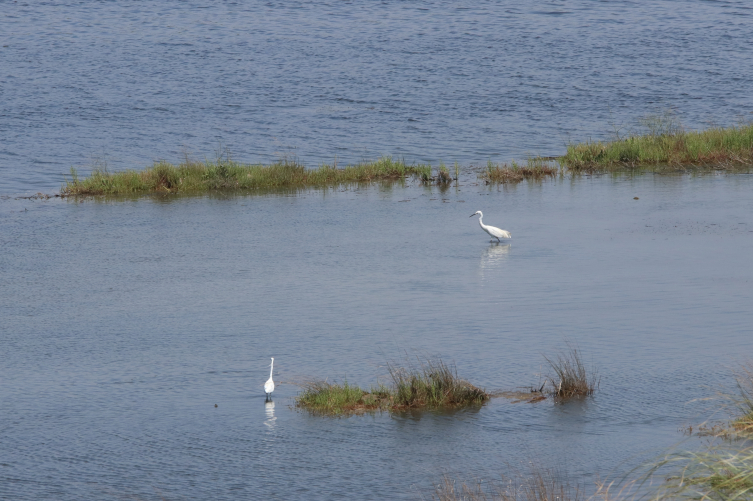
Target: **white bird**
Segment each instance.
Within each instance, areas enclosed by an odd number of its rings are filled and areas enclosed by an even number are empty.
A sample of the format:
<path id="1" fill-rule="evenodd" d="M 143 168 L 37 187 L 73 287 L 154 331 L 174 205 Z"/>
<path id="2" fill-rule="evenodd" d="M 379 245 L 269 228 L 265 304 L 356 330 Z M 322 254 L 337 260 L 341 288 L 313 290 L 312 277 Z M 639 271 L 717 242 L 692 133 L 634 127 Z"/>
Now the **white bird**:
<path id="1" fill-rule="evenodd" d="M 504 230 L 498 228 L 493 226 L 485 225 L 482 220 L 483 214 L 480 210 L 468 217 L 472 217 L 479 214 L 479 223 L 482 229 L 492 237 L 496 238 L 499 243 L 500 238 L 510 239 L 511 235 L 508 231 Z"/>
<path id="2" fill-rule="evenodd" d="M 271 360 L 272 360 L 271 364 L 270 375 L 269 379 L 265 382 L 264 387 L 264 388 L 267 398 L 269 398 L 275 387 L 272 376 L 273 370 L 274 359 L 272 356 Z"/>

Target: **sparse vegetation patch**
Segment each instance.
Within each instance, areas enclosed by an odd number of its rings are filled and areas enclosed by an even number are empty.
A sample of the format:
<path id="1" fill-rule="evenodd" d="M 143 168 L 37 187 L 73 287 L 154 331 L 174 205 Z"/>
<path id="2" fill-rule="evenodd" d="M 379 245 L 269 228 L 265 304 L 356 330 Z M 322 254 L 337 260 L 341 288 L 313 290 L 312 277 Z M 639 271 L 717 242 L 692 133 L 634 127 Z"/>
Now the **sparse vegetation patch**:
<path id="1" fill-rule="evenodd" d="M 557 166 L 547 159 L 537 157 L 535 158 L 529 158 L 526 165 L 520 165 L 514 161 L 509 164 L 495 164 L 489 161 L 486 170 L 479 175 L 487 184 L 502 183 L 516 183 L 527 179 L 538 180 L 556 176 L 559 171 Z"/>

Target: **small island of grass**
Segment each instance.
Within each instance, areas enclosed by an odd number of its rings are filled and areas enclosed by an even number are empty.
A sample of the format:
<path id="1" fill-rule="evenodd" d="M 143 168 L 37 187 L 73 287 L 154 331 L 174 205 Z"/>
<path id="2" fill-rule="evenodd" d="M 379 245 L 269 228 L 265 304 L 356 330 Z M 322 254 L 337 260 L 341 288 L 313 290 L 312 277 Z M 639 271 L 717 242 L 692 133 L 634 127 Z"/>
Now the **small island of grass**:
<path id="1" fill-rule="evenodd" d="M 388 366 L 393 385 L 390 387 L 379 385 L 367 391 L 346 381 L 342 384 L 323 381 L 303 383 L 304 390 L 296 399 L 296 405 L 315 414 L 336 415 L 359 413 L 378 410 L 397 411 L 412 409 L 451 409 L 481 405 L 490 399 L 489 393 L 458 377 L 454 366 L 450 366 L 439 360 L 428 360 L 418 368 L 407 368 Z"/>

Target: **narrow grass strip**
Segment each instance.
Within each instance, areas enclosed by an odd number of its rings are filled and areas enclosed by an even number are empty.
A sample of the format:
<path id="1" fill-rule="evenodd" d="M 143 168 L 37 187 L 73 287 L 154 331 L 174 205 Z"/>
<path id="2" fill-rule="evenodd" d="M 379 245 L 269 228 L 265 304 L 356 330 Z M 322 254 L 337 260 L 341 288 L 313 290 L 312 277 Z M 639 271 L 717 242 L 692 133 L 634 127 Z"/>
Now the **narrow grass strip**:
<path id="1" fill-rule="evenodd" d="M 88 178 L 79 179 L 75 169 L 71 169 L 71 178 L 61 189 L 61 196 L 119 195 L 158 193 L 198 193 L 218 190 L 235 191 L 245 191 L 331 187 L 345 184 L 366 183 L 378 181 L 399 181 L 411 176 L 425 182 L 431 179 L 431 165 L 408 165 L 402 161 L 396 161 L 389 157 L 383 157 L 378 160 L 339 168 L 335 165 L 323 165 L 316 169 L 307 169 L 298 162 L 282 161 L 268 166 L 243 164 L 230 161 L 185 162 L 177 165 L 162 161 L 142 171 L 129 170 L 112 173 L 96 168 Z"/>
<path id="2" fill-rule="evenodd" d="M 646 135 L 633 135 L 613 141 L 605 142 L 587 142 L 568 145 L 566 154 L 557 160 L 571 171 L 616 170 L 627 167 L 701 167 L 717 169 L 728 169 L 753 166 L 753 124 L 739 126 L 686 132 L 680 127 L 655 129 Z"/>

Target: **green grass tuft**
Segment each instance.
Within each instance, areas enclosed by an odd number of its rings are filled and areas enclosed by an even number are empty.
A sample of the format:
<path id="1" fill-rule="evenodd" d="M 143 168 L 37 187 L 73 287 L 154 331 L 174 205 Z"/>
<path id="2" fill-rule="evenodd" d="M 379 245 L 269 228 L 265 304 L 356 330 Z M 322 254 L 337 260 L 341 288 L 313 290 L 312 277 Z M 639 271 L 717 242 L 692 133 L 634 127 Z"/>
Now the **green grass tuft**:
<path id="1" fill-rule="evenodd" d="M 357 386 L 350 385 L 347 381 L 341 384 L 332 384 L 325 381 L 314 381 L 303 384 L 304 390 L 296 399 L 296 405 L 316 413 L 331 415 L 337 415 L 384 409 L 388 408 L 391 401 L 391 396 L 389 390 L 381 385 L 368 392 Z"/>

